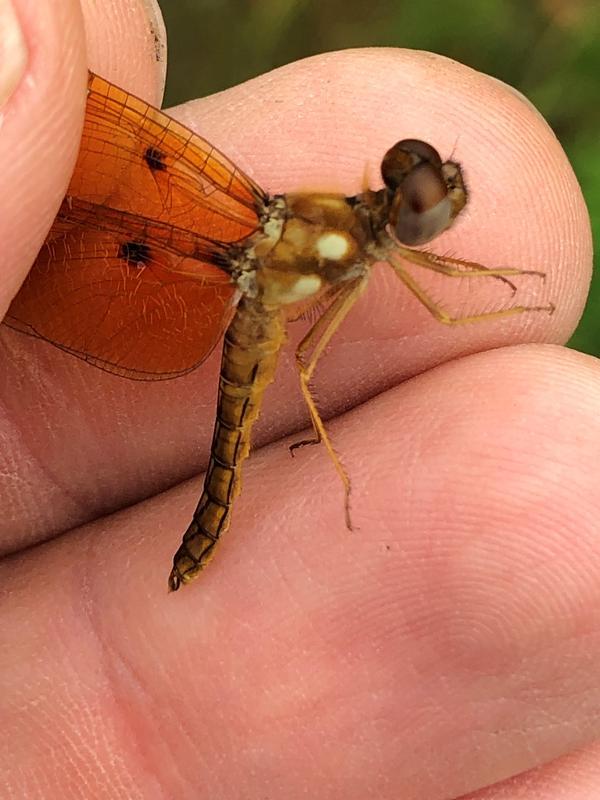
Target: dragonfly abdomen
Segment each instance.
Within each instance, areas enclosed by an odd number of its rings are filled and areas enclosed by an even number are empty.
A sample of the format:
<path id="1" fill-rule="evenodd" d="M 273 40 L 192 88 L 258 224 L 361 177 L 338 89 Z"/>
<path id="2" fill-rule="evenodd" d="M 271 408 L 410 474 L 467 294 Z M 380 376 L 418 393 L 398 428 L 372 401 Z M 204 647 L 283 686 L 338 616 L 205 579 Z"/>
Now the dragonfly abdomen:
<path id="1" fill-rule="evenodd" d="M 251 429 L 260 412 L 264 391 L 274 377 L 278 354 L 285 339 L 284 317 L 280 309 L 266 307 L 257 299 L 242 297 L 225 336 L 222 359 L 217 409 L 210 460 L 201 497 L 192 520 L 174 557 L 174 565 L 169 580 L 170 590 L 176 590 L 180 584 L 190 582 L 210 560 L 219 537 L 229 526 L 233 501 L 241 489 L 241 467 L 250 450 Z"/>

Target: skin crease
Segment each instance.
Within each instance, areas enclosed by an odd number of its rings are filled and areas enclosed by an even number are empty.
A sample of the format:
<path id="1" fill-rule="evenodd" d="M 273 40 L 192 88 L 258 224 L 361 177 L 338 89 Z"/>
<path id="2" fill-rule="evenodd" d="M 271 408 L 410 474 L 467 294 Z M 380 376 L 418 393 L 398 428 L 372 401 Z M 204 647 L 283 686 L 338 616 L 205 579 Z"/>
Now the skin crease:
<path id="1" fill-rule="evenodd" d="M 303 449 L 291 462 L 284 437 L 306 423 L 288 348 L 259 426 L 257 443 L 273 442 L 251 457 L 232 526 L 205 575 L 175 595 L 165 594 L 171 558 L 199 493 L 199 478 L 166 490 L 202 466 L 210 439 L 218 354 L 189 378 L 157 385 L 136 384 L 102 373 L 45 345 L 5 330 L 0 343 L 0 499 L 3 548 L 0 641 L 0 770 L 5 798 L 178 798 L 299 797 L 506 800 L 590 800 L 597 797 L 600 737 L 598 483 L 600 377 L 596 361 L 560 347 L 575 325 L 586 295 L 591 259 L 589 224 L 581 196 L 562 152 L 542 119 L 510 90 L 455 63 L 423 53 L 378 49 L 331 54 L 307 60 L 177 110 L 177 115 L 216 144 L 271 191 L 319 187 L 355 193 L 366 175 L 375 186 L 378 158 L 399 138 L 418 135 L 464 163 L 472 199 L 463 220 L 431 248 L 488 263 L 532 266 L 549 272 L 545 288 L 558 311 L 450 330 L 436 323 L 385 268 L 378 270 L 368 291 L 336 338 L 318 374 L 318 394 L 325 417 L 354 406 L 328 425 L 352 477 L 354 533 L 344 529 L 339 480 L 320 448 Z M 31 265 L 68 183 L 82 118 L 86 62 L 82 19 L 87 19 L 91 67 L 153 101 L 159 99 L 164 73 L 140 3 L 77 4 L 66 0 L 14 0 L 29 49 L 27 73 L 2 111 L 1 303 L 4 310 Z M 115 46 L 126 29 L 130 48 Z"/>

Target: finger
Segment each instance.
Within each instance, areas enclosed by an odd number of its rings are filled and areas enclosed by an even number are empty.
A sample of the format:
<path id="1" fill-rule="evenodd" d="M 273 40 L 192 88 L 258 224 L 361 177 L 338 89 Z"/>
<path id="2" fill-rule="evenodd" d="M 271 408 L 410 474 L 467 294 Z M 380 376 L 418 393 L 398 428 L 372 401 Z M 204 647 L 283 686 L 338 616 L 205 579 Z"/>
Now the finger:
<path id="1" fill-rule="evenodd" d="M 0 200 L 0 240 L 4 243 L 0 260 L 0 311 L 2 315 L 25 277 L 63 199 L 76 158 L 84 109 L 88 64 L 128 81 L 140 95 L 159 103 L 164 85 L 164 28 L 155 2 L 133 3 L 117 0 L 99 5 L 91 0 L 83 2 L 83 20 L 77 1 L 57 3 L 16 3 L 25 45 L 34 41 L 24 72 L 6 106 L 0 136 L 5 162 L 2 166 L 4 192 Z M 55 420 L 66 412 L 55 406 L 60 375 L 43 375 L 43 367 L 30 357 L 31 345 L 10 349 L 10 335 L 2 359 L 6 369 L 0 376 L 0 414 L 3 444 L 0 461 L 4 476 L 0 484 L 0 505 L 13 513 L 4 515 L 0 528 L 0 551 L 26 544 L 41 531 L 54 532 L 53 499 L 60 495 L 61 521 L 73 510 L 79 510 L 79 501 L 61 483 L 61 470 L 53 471 L 51 442 L 58 443 L 61 437 Z M 52 393 L 55 410 L 43 421 L 34 413 L 40 390 Z M 85 25 L 89 55 L 83 49 Z M 70 410 L 77 401 L 66 401 Z M 30 435 L 36 444 L 32 451 Z M 70 455 L 64 449 L 61 459 Z"/>
<path id="2" fill-rule="evenodd" d="M 600 775 L 600 747 L 597 743 L 553 761 L 543 766 L 514 777 L 483 790 L 464 796 L 459 800 L 596 800 Z"/>
<path id="3" fill-rule="evenodd" d="M 371 186 L 382 186 L 379 170 L 382 156 L 394 141 L 410 136 L 431 142 L 445 158 L 457 159 L 464 168 L 469 196 L 467 209 L 454 227 L 435 241 L 432 250 L 447 252 L 491 266 L 511 265 L 543 270 L 548 276 L 548 293 L 557 299 L 557 313 L 551 318 L 541 315 L 466 328 L 451 335 L 475 349 L 537 338 L 562 342 L 569 336 L 581 313 L 591 273 L 591 240 L 588 214 L 577 181 L 558 141 L 539 113 L 518 92 L 494 79 L 442 57 L 420 52 L 387 49 L 335 52 L 284 67 L 272 76 L 263 76 L 227 92 L 228 114 L 221 114 L 224 97 L 217 95 L 188 104 L 174 113 L 231 154 L 262 184 L 274 192 L 320 188 L 352 194 L 361 190 L 365 176 Z M 364 315 L 356 314 L 350 328 L 353 342 L 360 336 L 372 341 L 373 329 L 387 335 L 419 335 L 422 342 L 412 363 L 416 372 L 433 363 L 430 353 L 433 344 L 437 363 L 446 359 L 447 350 L 434 348 L 440 327 L 394 278 L 390 271 L 381 270 L 381 282 L 365 296 Z"/>
<path id="4" fill-rule="evenodd" d="M 54 769 L 56 751 L 67 759 L 78 782 L 98 787 L 98 796 L 150 794 L 155 781 L 167 796 L 203 793 L 211 797 L 260 796 L 285 781 L 285 798 L 305 797 L 326 786 L 329 798 L 452 798 L 540 765 L 598 738 L 600 557 L 596 539 L 600 502 L 595 470 L 600 446 L 600 375 L 593 361 L 572 352 L 529 347 L 485 353 L 441 367 L 355 410 L 333 426 L 332 435 L 352 474 L 354 533 L 344 529 L 341 490 L 332 466 L 317 448 L 302 451 L 292 465 L 282 447 L 265 448 L 252 461 L 232 526 L 209 569 L 193 585 L 167 597 L 165 582 L 172 552 L 195 501 L 197 486 L 191 484 L 6 561 L 0 581 L 6 593 L 3 727 L 7 734 L 7 780 L 46 786 L 46 797 L 64 796 L 65 774 Z"/>
<path id="5" fill-rule="evenodd" d="M 156 0 L 144 0 L 134 4 L 126 0 L 103 0 L 102 4 L 93 0 L 82 0 L 82 9 L 84 14 L 89 68 L 117 84 L 127 86 L 129 91 L 156 106 L 161 105 L 166 75 L 166 33 L 160 9 Z"/>
<path id="6" fill-rule="evenodd" d="M 12 26 L 12 33 L 3 27 L 3 36 L 18 49 L 12 53 L 19 65 L 17 74 L 10 69 L 8 59 L 2 68 L 11 73 L 12 91 L 5 101 L 0 129 L 2 189 L 0 200 L 0 319 L 39 250 L 64 195 L 77 154 L 85 101 L 84 76 L 85 53 L 82 44 L 82 22 L 77 1 L 14 0 L 11 13 L 7 2 L 2 13 Z"/>
<path id="7" fill-rule="evenodd" d="M 582 303 L 589 270 L 589 227 L 582 199 L 566 158 L 546 124 L 524 101 L 489 79 L 459 65 L 425 54 L 385 50 L 333 54 L 295 64 L 230 91 L 177 111 L 181 117 L 215 142 L 272 191 L 313 186 L 353 192 L 360 188 L 365 162 L 375 168 L 390 143 L 408 135 L 430 139 L 447 156 L 455 145 L 467 171 L 473 210 L 455 234 L 449 233 L 440 246 L 492 263 L 531 264 L 549 272 L 549 288 L 562 310 L 551 317 L 540 315 L 449 331 L 434 323 L 388 270 L 375 278 L 353 322 L 341 329 L 319 386 L 324 416 L 451 356 L 525 338 L 562 339 L 572 327 Z M 20 480 L 37 483 L 39 496 L 23 512 L 22 537 L 40 537 L 142 497 L 193 473 L 206 463 L 211 436 L 218 354 L 194 376 L 159 386 L 139 385 L 102 374 L 51 348 L 12 335 L 14 374 L 9 365 L 4 378 L 7 400 L 23 440 L 36 441 L 38 462 L 30 460 L 29 449 L 16 442 L 15 449 L 27 453 L 19 465 Z M 278 376 L 278 388 L 268 399 L 255 439 L 257 443 L 303 427 L 307 420 L 289 350 L 285 353 Z M 18 382 L 26 396 L 40 397 L 40 413 L 31 417 L 12 389 Z M 35 352 L 34 366 L 28 369 L 18 352 Z M 73 431 L 73 407 L 82 411 Z"/>
<path id="8" fill-rule="evenodd" d="M 160 15 L 152 0 L 137 4 L 114 0 L 99 5 L 91 0 L 83 1 L 83 18 L 78 0 L 62 0 L 58 3 L 13 0 L 14 13 L 3 12 L 12 23 L 14 34 L 6 33 L 6 41 L 15 43 L 16 74 L 7 60 L 6 76 L 12 91 L 5 101 L 1 128 L 3 191 L 0 201 L 0 240 L 2 244 L 0 295 L 0 313 L 2 317 L 37 254 L 65 194 L 76 157 L 83 119 L 88 62 L 130 82 L 136 91 L 155 103 L 160 102 L 164 81 L 164 29 Z M 89 53 L 85 52 L 86 34 Z"/>

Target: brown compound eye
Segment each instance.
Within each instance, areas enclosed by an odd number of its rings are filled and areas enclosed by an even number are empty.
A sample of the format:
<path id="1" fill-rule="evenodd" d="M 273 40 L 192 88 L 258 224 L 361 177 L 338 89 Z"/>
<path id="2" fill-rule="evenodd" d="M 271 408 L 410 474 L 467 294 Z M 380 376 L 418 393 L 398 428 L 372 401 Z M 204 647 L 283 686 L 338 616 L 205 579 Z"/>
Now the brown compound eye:
<path id="1" fill-rule="evenodd" d="M 391 204 L 389 219 L 395 235 L 401 243 L 411 246 L 427 243 L 448 227 L 465 204 L 466 196 L 459 165 L 449 162 L 443 164 L 438 153 L 431 145 L 419 140 L 407 139 L 399 142 L 386 153 L 382 162 L 382 176 L 387 187 L 394 194 Z"/>
<path id="2" fill-rule="evenodd" d="M 441 159 L 436 149 L 424 141 L 413 139 L 406 139 L 398 142 L 386 153 L 382 161 L 381 170 L 383 179 L 387 187 L 393 191 L 400 185 L 410 171 L 419 163 L 426 162 L 439 169 L 443 166 Z"/>

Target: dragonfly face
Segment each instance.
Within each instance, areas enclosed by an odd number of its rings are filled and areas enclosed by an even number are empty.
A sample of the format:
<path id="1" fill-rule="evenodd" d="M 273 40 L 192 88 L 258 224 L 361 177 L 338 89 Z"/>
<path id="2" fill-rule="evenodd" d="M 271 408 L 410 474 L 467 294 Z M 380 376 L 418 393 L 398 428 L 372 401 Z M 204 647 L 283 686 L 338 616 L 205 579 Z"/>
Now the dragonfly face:
<path id="1" fill-rule="evenodd" d="M 10 307 L 4 324 L 46 341 L 110 373 L 137 380 L 162 380 L 178 377 L 198 367 L 225 333 L 212 453 L 201 498 L 175 558 L 168 584 L 172 590 L 195 577 L 211 557 L 218 538 L 229 526 L 233 501 L 241 486 L 241 464 L 249 452 L 251 428 L 260 410 L 264 389 L 273 378 L 278 353 L 285 340 L 285 321 L 290 306 L 318 301 L 326 308 L 296 351 L 300 382 L 317 440 L 325 444 L 346 489 L 346 521 L 349 526 L 349 480 L 327 435 L 308 385 L 320 355 L 366 285 L 372 263 L 387 260 L 407 287 L 440 321 L 453 324 L 533 310 L 552 311 L 552 306 L 510 306 L 500 311 L 464 318 L 452 318 L 437 306 L 402 265 L 401 259 L 448 276 L 492 276 L 513 286 L 508 276 L 523 274 L 517 269 L 489 270 L 481 265 L 413 250 L 448 228 L 466 204 L 467 196 L 459 164 L 443 160 L 432 146 L 417 139 L 402 139 L 383 156 L 381 170 L 384 187 L 353 196 L 305 192 L 271 197 L 207 142 L 155 108 L 91 73 L 80 154 L 66 199 L 26 281 Z"/>
<path id="2" fill-rule="evenodd" d="M 450 161 L 443 163 L 437 151 L 430 145 L 419 140 L 403 140 L 390 149 L 383 158 L 381 169 L 383 179 L 390 194 L 389 203 L 389 222 L 397 242 L 411 246 L 425 244 L 450 227 L 467 202 L 467 195 L 459 163 Z"/>

